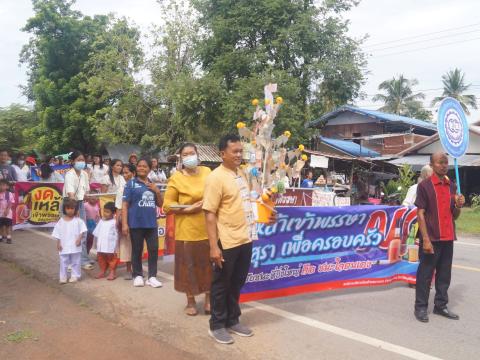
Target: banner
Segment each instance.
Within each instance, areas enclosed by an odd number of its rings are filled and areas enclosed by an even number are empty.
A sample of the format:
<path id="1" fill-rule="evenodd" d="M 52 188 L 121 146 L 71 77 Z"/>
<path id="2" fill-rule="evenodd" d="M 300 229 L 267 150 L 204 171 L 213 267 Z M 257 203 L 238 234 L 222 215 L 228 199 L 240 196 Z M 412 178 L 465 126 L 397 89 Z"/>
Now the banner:
<path id="1" fill-rule="evenodd" d="M 60 207 L 63 197 L 63 183 L 45 183 L 23 182 L 17 182 L 15 185 L 15 202 L 13 214 L 13 230 L 28 228 L 43 227 L 54 227 L 60 216 Z M 163 255 L 166 248 L 166 244 L 165 239 L 167 231 L 166 227 L 167 217 L 160 208 L 157 208 L 158 239 L 159 243 L 159 255 Z M 100 213 L 107 202 L 115 202 L 115 195 L 102 195 L 98 197 L 99 201 Z M 172 217 L 169 221 L 174 221 Z M 174 222 L 171 226 L 174 228 Z M 166 251 L 167 255 L 170 252 Z"/>
<path id="2" fill-rule="evenodd" d="M 381 206 L 351 206 L 347 207 L 292 207 L 278 208 L 278 222 L 271 226 L 258 224 L 259 240 L 253 243 L 252 263 L 248 275 L 246 284 L 242 290 L 241 301 L 250 301 L 319 291 L 363 286 L 386 285 L 396 281 L 415 283 L 415 277 L 418 264 L 418 248 L 415 244 L 416 208 Z"/>
<path id="3" fill-rule="evenodd" d="M 63 180 L 66 172 L 72 168 L 70 165 L 53 165 L 55 166 L 51 166 L 55 173 L 56 173 L 60 175 Z M 40 181 L 40 167 L 36 166 L 30 168 L 31 181 Z"/>
<path id="4" fill-rule="evenodd" d="M 59 218 L 60 207 L 62 200 L 63 183 L 41 183 L 17 182 L 15 185 L 15 203 L 13 221 L 13 230 L 31 227 L 53 227 Z"/>

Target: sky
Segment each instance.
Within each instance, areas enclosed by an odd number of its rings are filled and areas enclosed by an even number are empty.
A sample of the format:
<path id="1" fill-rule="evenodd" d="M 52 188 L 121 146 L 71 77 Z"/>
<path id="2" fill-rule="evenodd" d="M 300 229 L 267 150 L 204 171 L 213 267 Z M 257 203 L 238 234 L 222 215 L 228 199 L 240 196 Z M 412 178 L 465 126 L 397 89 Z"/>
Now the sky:
<path id="1" fill-rule="evenodd" d="M 377 109 L 381 104 L 372 102 L 371 97 L 378 92 L 378 85 L 383 81 L 402 74 L 409 79 L 417 79 L 419 83 L 415 90 L 422 90 L 426 94 L 425 106 L 430 108 L 432 98 L 441 95 L 441 75 L 456 67 L 465 71 L 467 82 L 472 84 L 470 93 L 480 98 L 480 21 L 478 17 L 480 13 L 480 0 L 364 0 L 345 16 L 350 20 L 350 34 L 357 38 L 369 35 L 362 48 L 368 53 L 367 80 L 361 91 L 368 95 L 366 99 L 356 101 L 356 105 L 370 109 Z M 28 34 L 19 31 L 32 14 L 31 0 L 0 0 L 0 80 L 0 108 L 13 103 L 27 104 L 27 100 L 21 94 L 20 85 L 26 83 L 26 69 L 18 64 L 19 54 L 23 45 L 28 42 Z M 128 17 L 146 34 L 153 23 L 158 23 L 160 8 L 156 0 L 77 0 L 75 8 L 89 15 L 111 13 Z M 472 111 L 468 121 L 476 121 L 480 119 L 480 111 Z"/>

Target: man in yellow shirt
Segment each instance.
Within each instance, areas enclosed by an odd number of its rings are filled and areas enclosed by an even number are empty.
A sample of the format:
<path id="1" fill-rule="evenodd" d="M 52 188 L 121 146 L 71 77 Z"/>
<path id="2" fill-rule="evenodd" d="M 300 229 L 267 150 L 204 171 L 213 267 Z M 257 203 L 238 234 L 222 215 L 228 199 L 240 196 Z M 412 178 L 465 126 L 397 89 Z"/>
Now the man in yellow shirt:
<path id="1" fill-rule="evenodd" d="M 209 334 L 218 342 L 224 344 L 230 344 L 234 342 L 229 331 L 241 336 L 248 337 L 253 335 L 252 330 L 240 323 L 239 318 L 241 314 L 239 303 L 240 291 L 245 283 L 250 265 L 252 253 L 252 240 L 256 240 L 256 225 L 250 197 L 250 190 L 244 172 L 238 167 L 241 165 L 243 148 L 240 138 L 236 135 L 227 135 L 220 140 L 219 148 L 223 163 L 207 177 L 203 203 L 203 210 L 205 211 L 207 231 L 210 245 L 210 257 L 213 264 L 213 276 L 211 290 L 211 314 Z"/>

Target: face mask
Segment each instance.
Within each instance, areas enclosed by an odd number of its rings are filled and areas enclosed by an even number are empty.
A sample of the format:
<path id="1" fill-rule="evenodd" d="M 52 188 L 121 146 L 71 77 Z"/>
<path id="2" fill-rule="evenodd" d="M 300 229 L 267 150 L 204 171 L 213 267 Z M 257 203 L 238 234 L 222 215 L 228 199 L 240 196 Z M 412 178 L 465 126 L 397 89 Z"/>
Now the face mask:
<path id="1" fill-rule="evenodd" d="M 12 161 L 11 160 L 7 160 L 6 163 L 7 165 L 11 165 Z"/>
<path id="2" fill-rule="evenodd" d="M 74 166 L 75 170 L 84 170 L 86 165 L 85 162 L 81 161 L 77 162 L 75 162 Z"/>
<path id="3" fill-rule="evenodd" d="M 25 162 L 26 161 L 20 160 L 19 159 L 18 164 L 21 168 L 22 167 L 24 166 Z"/>
<path id="4" fill-rule="evenodd" d="M 189 155 L 191 156 L 184 157 L 182 160 L 183 165 L 187 168 L 189 169 L 193 169 L 197 167 L 198 163 L 198 159 L 197 155 Z"/>

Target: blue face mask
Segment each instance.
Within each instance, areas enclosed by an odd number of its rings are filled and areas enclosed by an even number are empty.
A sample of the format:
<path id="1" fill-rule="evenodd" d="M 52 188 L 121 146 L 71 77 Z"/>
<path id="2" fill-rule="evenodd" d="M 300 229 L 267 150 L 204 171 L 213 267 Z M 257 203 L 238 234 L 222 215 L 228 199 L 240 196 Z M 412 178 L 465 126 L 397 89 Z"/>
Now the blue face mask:
<path id="1" fill-rule="evenodd" d="M 189 169 L 194 169 L 197 167 L 198 163 L 198 159 L 197 155 L 189 155 L 191 156 L 187 156 L 182 159 L 182 162 L 185 167 Z"/>
<path id="2" fill-rule="evenodd" d="M 80 162 L 75 162 L 74 165 L 74 169 L 77 170 L 84 170 L 86 166 L 86 163 L 83 161 L 78 161 Z"/>

